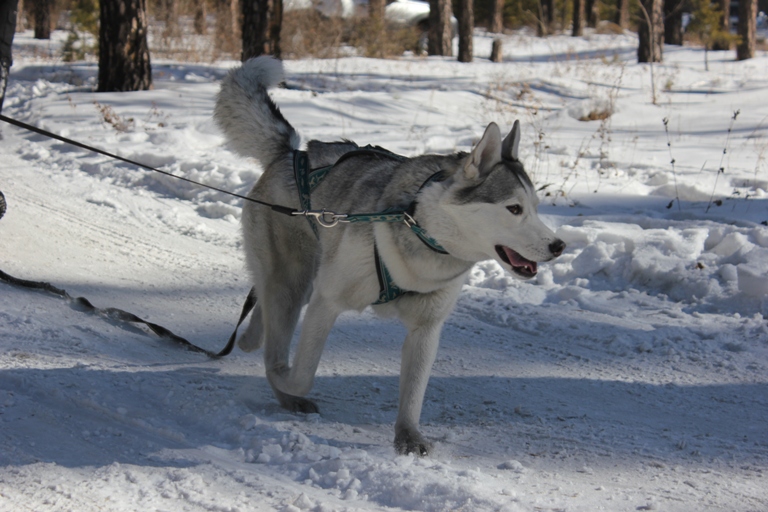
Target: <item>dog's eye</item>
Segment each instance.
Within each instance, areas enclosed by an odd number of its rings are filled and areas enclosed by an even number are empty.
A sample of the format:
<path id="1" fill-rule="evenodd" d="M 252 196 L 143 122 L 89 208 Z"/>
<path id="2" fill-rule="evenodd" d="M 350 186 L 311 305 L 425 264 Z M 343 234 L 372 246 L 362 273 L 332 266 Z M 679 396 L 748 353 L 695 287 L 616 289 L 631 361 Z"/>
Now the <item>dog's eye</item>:
<path id="1" fill-rule="evenodd" d="M 516 216 L 521 215 L 523 212 L 523 208 L 519 205 L 514 205 L 506 207 L 508 208 L 506 209 L 511 213 Z"/>

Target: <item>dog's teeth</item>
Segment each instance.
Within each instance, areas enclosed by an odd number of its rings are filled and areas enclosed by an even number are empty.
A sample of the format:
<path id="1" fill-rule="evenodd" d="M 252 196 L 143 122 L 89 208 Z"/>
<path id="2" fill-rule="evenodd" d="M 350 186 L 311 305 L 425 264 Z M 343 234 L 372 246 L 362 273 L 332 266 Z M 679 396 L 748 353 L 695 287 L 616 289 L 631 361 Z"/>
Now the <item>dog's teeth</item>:
<path id="1" fill-rule="evenodd" d="M 521 271 L 533 275 L 537 274 L 537 262 L 532 261 L 525 258 L 511 248 L 499 245 L 501 246 L 497 246 L 497 251 L 503 259 L 506 259 L 510 266 Z"/>

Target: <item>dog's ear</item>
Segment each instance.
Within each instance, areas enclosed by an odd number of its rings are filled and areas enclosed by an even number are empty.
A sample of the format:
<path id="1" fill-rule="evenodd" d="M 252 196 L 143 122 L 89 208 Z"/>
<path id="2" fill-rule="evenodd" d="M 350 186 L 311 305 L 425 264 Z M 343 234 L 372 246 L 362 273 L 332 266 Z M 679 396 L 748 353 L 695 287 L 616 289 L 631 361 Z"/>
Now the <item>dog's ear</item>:
<path id="1" fill-rule="evenodd" d="M 500 128 L 495 123 L 491 122 L 487 127 L 481 139 L 472 151 L 466 160 L 464 166 L 464 174 L 465 178 L 472 180 L 483 177 L 489 173 L 495 165 L 501 162 L 501 151 L 502 145 Z"/>
<path id="2" fill-rule="evenodd" d="M 520 125 L 519 120 L 515 120 L 512 129 L 503 142 L 502 151 L 503 158 L 508 158 L 516 161 L 519 160 L 518 153 L 520 138 Z"/>

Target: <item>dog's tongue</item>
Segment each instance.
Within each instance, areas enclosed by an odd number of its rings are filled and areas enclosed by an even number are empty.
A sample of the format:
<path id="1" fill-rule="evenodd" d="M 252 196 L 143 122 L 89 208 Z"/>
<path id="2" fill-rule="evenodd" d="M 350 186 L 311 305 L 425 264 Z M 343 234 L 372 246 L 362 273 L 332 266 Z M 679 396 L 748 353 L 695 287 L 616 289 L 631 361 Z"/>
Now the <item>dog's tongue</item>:
<path id="1" fill-rule="evenodd" d="M 505 246 L 502 246 L 510 262 L 511 266 L 516 267 L 523 267 L 527 269 L 531 274 L 537 274 L 537 263 L 529 260 L 523 257 L 518 253 L 510 248 Z"/>

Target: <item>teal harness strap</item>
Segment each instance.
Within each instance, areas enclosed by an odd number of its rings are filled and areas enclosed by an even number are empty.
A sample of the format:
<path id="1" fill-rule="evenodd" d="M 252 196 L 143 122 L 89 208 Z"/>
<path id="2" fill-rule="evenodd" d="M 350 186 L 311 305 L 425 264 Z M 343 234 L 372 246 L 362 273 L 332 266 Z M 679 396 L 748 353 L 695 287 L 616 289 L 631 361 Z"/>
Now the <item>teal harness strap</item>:
<path id="1" fill-rule="evenodd" d="M 427 234 L 426 230 L 420 227 L 408 213 L 401 210 L 390 209 L 380 213 L 372 214 L 349 214 L 343 220 L 343 222 L 353 223 L 358 222 L 404 222 L 418 237 L 421 241 L 431 249 L 441 254 L 449 254 L 436 240 Z"/>
<path id="2" fill-rule="evenodd" d="M 374 243 L 374 255 L 375 265 L 380 287 L 379 298 L 373 305 L 378 305 L 387 303 L 398 298 L 408 292 L 398 287 L 394 282 L 388 270 L 381 260 L 378 250 Z"/>
<path id="3" fill-rule="evenodd" d="M 324 226 L 334 225 L 338 222 L 352 223 L 363 222 L 404 222 L 417 236 L 420 240 L 432 250 L 441 254 L 449 254 L 444 248 L 422 228 L 415 221 L 412 216 L 415 205 L 415 200 L 406 211 L 394 208 L 377 213 L 345 214 L 335 214 L 327 212 L 333 220 L 325 221 L 326 212 L 313 212 L 311 208 L 311 193 L 323 180 L 336 164 L 347 158 L 362 154 L 374 154 L 398 160 L 404 160 L 405 158 L 382 148 L 368 146 L 346 153 L 334 164 L 313 170 L 309 170 L 309 158 L 305 151 L 295 150 L 294 155 L 294 175 L 297 186 L 300 204 L 304 211 L 297 213 L 306 215 L 315 236 L 319 237 L 317 222 L 313 222 L 309 214 L 311 214 Z M 390 274 L 380 257 L 377 249 L 374 244 L 374 255 L 377 274 L 380 286 L 379 299 L 373 305 L 383 304 L 401 296 L 408 292 L 398 287 L 392 279 Z M 441 173 L 437 172 L 433 175 L 423 184 L 422 188 Z"/>
<path id="4" fill-rule="evenodd" d="M 307 211 L 311 210 L 311 201 L 309 179 L 309 161 L 308 154 L 304 151 L 294 151 L 294 175 L 298 191 L 300 206 L 302 209 Z M 306 217 L 316 237 L 319 237 L 318 229 L 316 223 L 314 223 L 310 217 Z"/>

